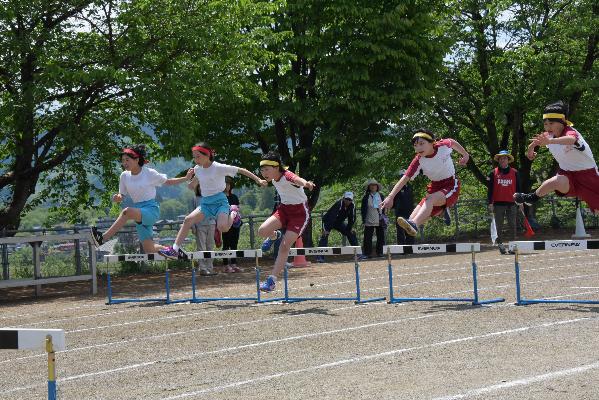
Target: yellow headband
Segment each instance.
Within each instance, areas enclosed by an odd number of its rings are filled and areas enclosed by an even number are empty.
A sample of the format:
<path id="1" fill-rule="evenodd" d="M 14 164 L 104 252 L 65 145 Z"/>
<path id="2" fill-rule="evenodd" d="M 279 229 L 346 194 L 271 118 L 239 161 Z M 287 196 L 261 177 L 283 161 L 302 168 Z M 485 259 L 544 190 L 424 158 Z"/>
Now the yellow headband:
<path id="1" fill-rule="evenodd" d="M 270 160 L 261 160 L 260 162 L 260 166 L 268 166 L 277 167 L 281 165 L 278 162 Z"/>
<path id="2" fill-rule="evenodd" d="M 431 135 L 425 132 L 418 132 L 414 134 L 412 139 L 414 139 L 418 137 L 426 139 L 431 141 L 435 141 L 434 140 Z"/>
<path id="3" fill-rule="evenodd" d="M 569 126 L 573 126 L 573 124 L 572 122 L 567 120 L 565 115 L 560 113 L 546 113 L 548 114 L 543 114 L 543 119 L 559 119 L 563 121 Z"/>

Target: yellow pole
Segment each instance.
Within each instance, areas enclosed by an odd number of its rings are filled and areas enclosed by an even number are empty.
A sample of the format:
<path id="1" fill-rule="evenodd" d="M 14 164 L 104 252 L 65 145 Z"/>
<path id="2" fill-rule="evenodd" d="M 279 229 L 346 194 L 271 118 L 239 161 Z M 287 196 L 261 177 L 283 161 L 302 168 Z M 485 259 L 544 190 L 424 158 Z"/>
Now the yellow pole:
<path id="1" fill-rule="evenodd" d="M 52 337 L 51 335 L 46 335 L 46 351 L 48 354 L 48 400 L 56 400 L 56 378 L 55 357 L 55 353 L 53 348 Z"/>

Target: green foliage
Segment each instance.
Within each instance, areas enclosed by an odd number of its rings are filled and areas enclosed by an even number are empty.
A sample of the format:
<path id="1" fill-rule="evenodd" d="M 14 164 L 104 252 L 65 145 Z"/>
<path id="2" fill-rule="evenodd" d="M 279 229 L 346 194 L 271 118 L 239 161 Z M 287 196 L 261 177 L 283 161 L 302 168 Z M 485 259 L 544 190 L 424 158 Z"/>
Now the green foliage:
<path id="1" fill-rule="evenodd" d="M 167 150 L 178 155 L 187 153 L 191 141 L 179 140 L 181 131 L 187 131 L 198 116 L 195 111 L 219 99 L 240 99 L 252 93 L 244 77 L 269 59 L 262 43 L 268 40 L 268 14 L 278 7 L 278 3 L 183 0 L 87 1 L 83 0 L 53 1 L 4 1 L 0 15 L 0 131 L 4 132 L 0 145 L 0 190 L 2 201 L 0 208 L 0 225 L 16 229 L 23 211 L 27 211 L 44 202 L 60 205 L 60 211 L 73 222 L 79 221 L 81 210 L 97 206 L 97 198 L 103 198 L 102 206 L 108 206 L 109 199 L 118 182 L 116 157 L 125 143 L 145 143 L 156 151 L 160 146 L 148 132 L 147 126 L 155 126 Z M 96 182 L 87 179 L 91 174 L 101 178 Z"/>

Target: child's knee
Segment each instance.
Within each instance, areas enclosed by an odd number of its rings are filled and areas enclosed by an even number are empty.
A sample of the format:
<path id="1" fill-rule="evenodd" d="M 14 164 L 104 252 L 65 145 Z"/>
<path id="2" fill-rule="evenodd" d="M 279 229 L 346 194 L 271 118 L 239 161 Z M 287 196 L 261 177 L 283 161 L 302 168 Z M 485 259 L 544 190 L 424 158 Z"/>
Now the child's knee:
<path id="1" fill-rule="evenodd" d="M 267 229 L 263 226 L 260 226 L 258 229 L 258 235 L 262 237 L 267 237 L 271 235 L 272 233 L 273 232 Z"/>

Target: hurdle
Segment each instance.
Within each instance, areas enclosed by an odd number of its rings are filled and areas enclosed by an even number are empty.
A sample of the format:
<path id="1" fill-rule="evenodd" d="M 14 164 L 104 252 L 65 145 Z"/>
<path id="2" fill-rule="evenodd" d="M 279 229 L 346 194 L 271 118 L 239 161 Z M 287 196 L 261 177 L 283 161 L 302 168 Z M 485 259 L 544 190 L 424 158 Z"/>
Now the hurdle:
<path id="1" fill-rule="evenodd" d="M 262 255 L 262 250 L 227 250 L 223 251 L 198 251 L 186 253 L 191 264 L 191 297 L 180 299 L 172 299 L 170 287 L 170 269 L 168 269 L 168 259 L 158 254 L 139 254 L 107 255 L 103 257 L 106 263 L 126 261 L 167 261 L 167 267 L 165 274 L 165 297 L 155 298 L 139 298 L 115 299 L 112 295 L 112 286 L 109 272 L 107 276 L 107 289 L 108 299 L 107 304 L 113 304 L 137 302 L 162 302 L 166 304 L 185 303 L 199 303 L 217 301 L 259 301 L 259 279 L 260 272 L 259 259 Z M 208 259 L 222 259 L 225 258 L 251 258 L 255 259 L 256 283 L 258 290 L 258 295 L 255 297 L 251 296 L 237 297 L 204 297 L 198 296 L 197 281 L 197 271 L 193 264 L 195 260 Z M 278 301 L 283 299 L 270 299 L 267 301 Z"/>
<path id="2" fill-rule="evenodd" d="M 157 253 L 150 253 L 148 254 L 132 254 L 110 255 L 105 255 L 103 258 L 104 263 L 108 264 L 111 263 L 131 261 L 133 262 L 154 261 L 167 261 L 167 268 L 165 272 L 165 283 L 166 293 L 165 297 L 153 298 L 126 298 L 114 299 L 112 291 L 112 283 L 111 274 L 109 269 L 107 266 L 107 305 L 111 305 L 125 303 L 150 302 L 158 302 L 169 303 L 169 278 L 170 273 L 168 267 L 168 259 Z"/>
<path id="3" fill-rule="evenodd" d="M 48 355 L 48 400 L 57 400 L 56 370 L 55 365 L 55 351 L 60 351 L 65 350 L 65 334 L 64 330 L 58 329 L 44 329 L 0 328 L 0 349 L 31 350 L 45 350 Z"/>
<path id="4" fill-rule="evenodd" d="M 506 301 L 504 298 L 497 298 L 485 300 L 480 300 L 478 293 L 478 268 L 475 259 L 475 253 L 480 251 L 480 243 L 457 243 L 455 244 L 432 244 L 410 245 L 394 245 L 384 246 L 383 251 L 387 254 L 388 264 L 389 288 L 389 299 L 388 303 L 398 303 L 416 301 L 433 301 L 456 302 L 469 302 L 473 305 L 476 306 Z M 473 297 L 469 298 L 417 297 L 396 297 L 394 293 L 393 284 L 393 269 L 391 259 L 391 254 L 419 254 L 442 253 L 466 253 L 470 252 L 472 256 L 471 264 L 472 268 L 473 290 Z"/>
<path id="5" fill-rule="evenodd" d="M 590 250 L 599 249 L 599 240 L 550 240 L 548 241 L 513 241 L 508 244 L 510 250 L 514 251 L 516 290 L 516 305 L 524 305 L 544 303 L 557 303 L 580 304 L 599 304 L 599 301 L 591 300 L 563 299 L 546 299 L 542 298 L 532 299 L 526 299 L 522 297 L 521 280 L 521 275 L 519 257 L 520 251 L 531 251 L 554 250 L 558 251 L 571 250 Z"/>
<path id="6" fill-rule="evenodd" d="M 305 301 L 353 301 L 358 304 L 386 300 L 386 297 L 379 297 L 364 299 L 361 297 L 360 276 L 360 268 L 357 257 L 362 254 L 361 246 L 345 246 L 343 247 L 326 247 L 304 248 L 294 248 L 290 249 L 289 256 L 327 255 L 353 255 L 356 291 L 355 296 L 349 297 L 327 297 L 323 296 L 303 297 L 291 297 L 289 294 L 288 267 L 285 267 L 284 274 L 284 302 L 291 303 Z"/>

